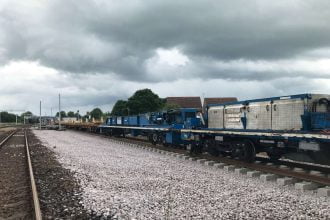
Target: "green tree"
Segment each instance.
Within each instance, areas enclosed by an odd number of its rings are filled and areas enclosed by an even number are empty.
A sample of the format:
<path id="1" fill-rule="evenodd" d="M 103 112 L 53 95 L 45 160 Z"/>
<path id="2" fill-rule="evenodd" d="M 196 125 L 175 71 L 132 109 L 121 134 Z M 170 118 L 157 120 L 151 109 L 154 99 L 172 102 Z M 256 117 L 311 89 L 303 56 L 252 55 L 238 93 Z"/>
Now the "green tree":
<path id="1" fill-rule="evenodd" d="M 79 111 L 75 113 L 74 116 L 75 117 L 78 119 L 82 118 L 82 117 L 79 112 Z"/>
<path id="2" fill-rule="evenodd" d="M 66 117 L 66 112 L 65 111 L 61 111 L 61 118 Z M 59 112 L 57 112 L 56 115 L 56 117 L 59 117 Z"/>
<path id="3" fill-rule="evenodd" d="M 111 112 L 111 115 L 119 116 L 122 115 L 127 115 L 128 113 L 127 105 L 127 101 L 122 100 L 118 100 L 115 104 Z"/>
<path id="4" fill-rule="evenodd" d="M 164 104 L 162 99 L 156 94 L 154 93 L 149 89 L 143 89 L 135 92 L 128 100 L 127 104 L 128 110 L 130 115 L 133 115 L 141 113 L 151 112 L 159 110 L 163 107 Z"/>
<path id="5" fill-rule="evenodd" d="M 33 112 L 27 111 L 23 113 L 22 112 L 21 117 L 27 116 L 31 116 L 34 114 L 32 113 Z"/>
<path id="6" fill-rule="evenodd" d="M 34 122 L 36 123 L 37 121 L 34 117 L 32 112 L 28 111 L 27 111 L 21 114 L 21 122 L 24 123 L 22 122 L 29 123 L 34 123 Z"/>
<path id="7" fill-rule="evenodd" d="M 111 112 L 107 111 L 108 112 L 104 112 L 103 115 L 105 117 L 112 115 L 111 114 Z"/>
<path id="8" fill-rule="evenodd" d="M 67 114 L 68 117 L 75 117 L 75 113 L 73 111 L 69 111 Z"/>
<path id="9" fill-rule="evenodd" d="M 101 119 L 101 118 L 103 114 L 102 110 L 99 108 L 94 108 L 90 113 L 91 117 L 97 119 Z"/>
<path id="10" fill-rule="evenodd" d="M 14 114 L 9 113 L 5 111 L 1 112 L 0 113 L 0 120 L 1 120 L 0 122 L 3 123 L 7 123 L 16 122 L 16 115 Z"/>

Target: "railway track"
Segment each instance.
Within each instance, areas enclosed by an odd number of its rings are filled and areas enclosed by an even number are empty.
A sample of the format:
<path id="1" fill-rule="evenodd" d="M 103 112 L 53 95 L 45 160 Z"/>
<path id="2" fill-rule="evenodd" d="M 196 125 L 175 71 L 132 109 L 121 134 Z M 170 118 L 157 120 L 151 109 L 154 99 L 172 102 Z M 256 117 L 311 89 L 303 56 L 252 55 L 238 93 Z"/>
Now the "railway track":
<path id="1" fill-rule="evenodd" d="M 214 163 L 220 163 L 238 168 L 245 168 L 252 171 L 258 171 L 262 174 L 274 174 L 278 178 L 292 178 L 292 183 L 300 182 L 303 181 L 315 183 L 317 187 L 330 186 L 330 166 L 316 165 L 303 163 L 292 161 L 285 160 L 281 160 L 274 162 L 267 158 L 263 157 L 257 157 L 256 163 L 248 163 L 227 157 L 217 157 L 211 156 L 207 154 L 195 155 L 190 155 L 186 150 L 182 149 L 165 147 L 161 145 L 153 145 L 148 141 L 143 139 L 132 137 L 120 138 L 122 137 L 110 137 L 105 135 L 99 134 L 92 134 L 100 136 L 124 142 L 142 145 L 150 148 L 154 148 L 165 151 L 181 154 L 197 159 L 204 159 L 208 161 L 214 161 Z"/>
<path id="2" fill-rule="evenodd" d="M 5 137 L 0 143 L 0 191 L 2 196 L 0 198 L 0 219 L 34 219 L 38 220 L 42 219 L 37 190 L 33 173 L 28 142 L 27 132 L 26 129 L 17 129 Z"/>

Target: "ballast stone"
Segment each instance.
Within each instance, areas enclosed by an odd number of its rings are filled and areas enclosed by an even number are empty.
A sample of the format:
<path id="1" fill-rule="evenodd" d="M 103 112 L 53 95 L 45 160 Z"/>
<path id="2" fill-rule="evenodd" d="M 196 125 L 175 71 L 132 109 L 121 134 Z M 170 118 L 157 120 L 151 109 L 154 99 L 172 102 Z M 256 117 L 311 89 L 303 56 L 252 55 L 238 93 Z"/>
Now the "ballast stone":
<path id="1" fill-rule="evenodd" d="M 317 191 L 317 195 L 323 197 L 330 197 L 330 187 L 325 187 L 323 188 L 319 188 Z"/>
<path id="2" fill-rule="evenodd" d="M 295 189 L 298 190 L 305 191 L 309 190 L 313 190 L 319 187 L 318 186 L 316 183 L 308 182 L 300 182 L 295 184 Z"/>
<path id="3" fill-rule="evenodd" d="M 188 160 L 189 158 L 189 156 L 185 156 L 185 155 L 181 157 L 183 160 Z"/>
<path id="4" fill-rule="evenodd" d="M 224 166 L 224 170 L 228 172 L 234 171 L 235 167 L 236 166 L 230 165 L 226 165 L 228 166 Z"/>
<path id="5" fill-rule="evenodd" d="M 215 162 L 213 161 L 207 161 L 206 160 L 205 165 L 209 166 L 213 166 Z"/>
<path id="6" fill-rule="evenodd" d="M 197 163 L 203 164 L 208 160 L 204 159 L 199 159 L 198 158 Z"/>
<path id="7" fill-rule="evenodd" d="M 219 169 L 225 168 L 223 167 L 227 164 L 221 163 L 216 163 L 212 165 L 216 168 L 221 168 Z"/>
<path id="8" fill-rule="evenodd" d="M 185 155 L 180 154 L 176 155 L 176 157 L 180 159 Z"/>
<path id="9" fill-rule="evenodd" d="M 259 171 L 248 171 L 247 174 L 248 177 L 253 178 L 259 177 L 262 173 Z"/>
<path id="10" fill-rule="evenodd" d="M 265 182 L 268 181 L 275 181 L 276 180 L 278 176 L 274 174 L 263 174 L 261 175 L 260 176 L 260 180 Z"/>
<path id="11" fill-rule="evenodd" d="M 278 178 L 277 180 L 277 184 L 281 186 L 284 186 L 293 184 L 297 182 L 297 180 L 293 178 L 289 177 L 285 177 L 283 178 Z"/>
<path id="12" fill-rule="evenodd" d="M 247 174 L 248 170 L 247 168 L 236 168 L 235 170 L 235 174 L 239 175 L 243 175 Z"/>
<path id="13" fill-rule="evenodd" d="M 77 174 L 84 190 L 83 199 L 83 205 L 87 210 L 103 211 L 110 207 L 114 211 L 114 218 L 121 219 L 155 219 L 159 218 L 180 219 L 258 219 L 262 218 L 277 219 L 303 219 L 307 218 L 316 219 L 327 219 L 328 203 L 327 199 L 316 197 L 313 192 L 302 195 L 288 187 L 274 187 L 274 184 L 264 183 L 255 179 L 245 179 L 231 173 L 190 162 L 181 161 L 172 157 L 166 156 L 124 146 L 120 146 L 108 141 L 73 133 L 69 131 L 60 134 L 50 131 L 38 131 L 40 138 L 51 145 L 58 145 L 54 151 L 58 152 L 61 159 L 66 167 L 78 170 Z M 200 194 L 204 195 L 201 200 Z"/>

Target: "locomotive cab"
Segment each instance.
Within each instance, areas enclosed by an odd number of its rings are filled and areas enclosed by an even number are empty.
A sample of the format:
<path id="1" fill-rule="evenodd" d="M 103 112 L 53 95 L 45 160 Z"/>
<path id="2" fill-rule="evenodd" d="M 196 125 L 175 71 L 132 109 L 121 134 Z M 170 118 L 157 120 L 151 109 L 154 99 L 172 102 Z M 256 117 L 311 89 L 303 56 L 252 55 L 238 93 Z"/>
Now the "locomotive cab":
<path id="1" fill-rule="evenodd" d="M 329 130 L 330 128 L 330 99 L 326 98 L 325 96 L 314 101 L 312 105 L 312 110 L 310 114 L 311 128 L 313 130 Z"/>
<path id="2" fill-rule="evenodd" d="M 195 128 L 200 126 L 200 118 L 197 117 L 197 109 L 191 108 L 180 108 L 182 109 L 171 110 L 167 112 L 166 117 L 166 122 L 174 128 Z"/>

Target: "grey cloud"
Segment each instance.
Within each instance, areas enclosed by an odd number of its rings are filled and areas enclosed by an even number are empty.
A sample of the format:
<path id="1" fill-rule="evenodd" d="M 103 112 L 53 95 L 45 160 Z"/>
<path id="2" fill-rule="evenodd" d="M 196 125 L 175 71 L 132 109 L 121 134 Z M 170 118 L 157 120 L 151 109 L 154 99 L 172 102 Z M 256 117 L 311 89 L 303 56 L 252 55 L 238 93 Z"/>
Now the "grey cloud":
<path id="1" fill-rule="evenodd" d="M 125 41 L 133 46 L 151 49 L 158 47 L 168 47 L 181 46 L 186 53 L 203 57 L 210 57 L 218 59 L 237 59 L 241 58 L 252 59 L 273 59 L 291 56 L 306 50 L 329 45 L 329 38 L 330 28 L 325 21 L 329 18 L 330 3 L 325 2 L 319 7 L 319 2 L 305 1 L 297 1 L 296 5 L 288 5 L 284 6 L 287 1 L 280 1 L 265 4 L 261 1 L 244 1 L 218 2 L 220 1 L 181 1 L 177 2 L 169 1 L 155 1 L 149 2 L 135 11 L 129 11 L 125 14 L 125 5 L 119 8 L 121 13 L 112 13 L 107 10 L 100 10 L 100 14 L 90 21 L 89 30 L 111 40 Z"/>
<path id="2" fill-rule="evenodd" d="M 197 57 L 192 57 L 190 62 L 185 67 L 172 67 L 162 66 L 155 69 L 148 70 L 147 80 L 155 82 L 160 81 L 173 81 L 181 79 L 185 79 L 198 78 L 202 81 L 206 79 L 223 79 L 231 81 L 259 81 L 263 82 L 284 78 L 292 79 L 300 77 L 306 79 L 305 80 L 318 78 L 319 79 L 330 79 L 330 70 L 325 70 L 319 67 L 323 64 L 314 64 L 313 61 L 305 61 L 305 64 L 294 59 L 271 61 L 263 60 L 255 62 L 245 60 L 223 61 L 218 61 L 207 59 L 201 59 Z M 306 70 L 306 65 L 313 65 L 307 69 Z M 330 59 L 328 64 L 330 64 Z"/>
<path id="3" fill-rule="evenodd" d="M 53 0 L 42 2 L 39 7 L 25 9 L 23 4 L 19 5 L 14 10 L 15 4 L 11 3 L 0 11 L 0 31 L 4 33 L 6 37 L 0 41 L 0 54 L 1 63 L 11 60 L 37 60 L 42 64 L 65 72 L 78 73 L 114 73 L 126 80 L 137 81 L 158 81 L 157 73 L 149 73 L 146 64 L 147 60 L 154 55 L 154 51 L 158 48 L 178 48 L 191 59 L 192 64 L 184 70 L 182 76 L 216 78 L 221 78 L 235 80 L 264 80 L 282 77 L 283 71 L 266 71 L 242 70 L 233 68 L 222 69 L 212 63 L 219 61 L 227 62 L 240 59 L 256 61 L 261 60 L 297 59 L 297 57 L 307 55 L 309 51 L 330 47 L 330 27 L 327 22 L 330 18 L 330 2 L 325 0 L 321 1 L 304 0 L 291 2 L 285 1 L 264 2 L 263 0 L 246 1 L 242 0 L 230 1 L 199 0 L 195 1 L 162 1 L 158 0 L 130 1 L 96 1 Z M 319 73 L 312 74 L 297 71 L 290 73 L 292 77 L 303 76 L 329 78 Z M 160 77 L 164 80 L 176 80 L 172 78 Z"/>

